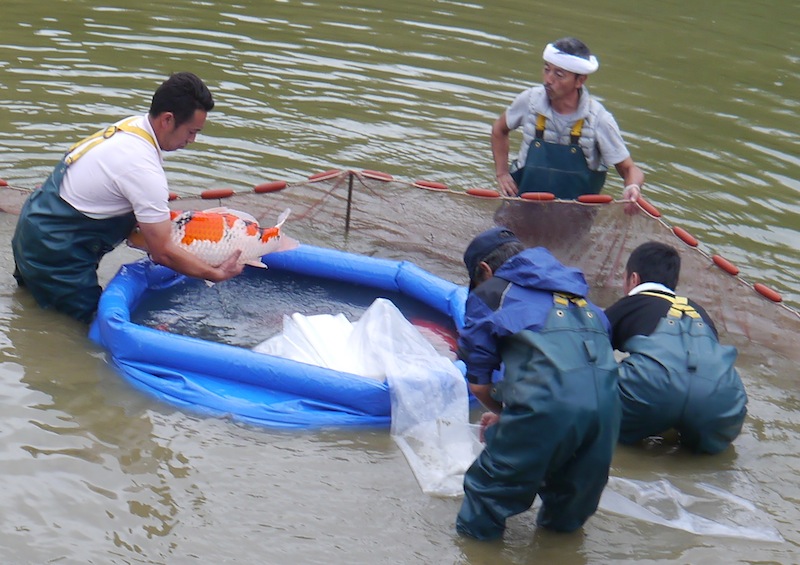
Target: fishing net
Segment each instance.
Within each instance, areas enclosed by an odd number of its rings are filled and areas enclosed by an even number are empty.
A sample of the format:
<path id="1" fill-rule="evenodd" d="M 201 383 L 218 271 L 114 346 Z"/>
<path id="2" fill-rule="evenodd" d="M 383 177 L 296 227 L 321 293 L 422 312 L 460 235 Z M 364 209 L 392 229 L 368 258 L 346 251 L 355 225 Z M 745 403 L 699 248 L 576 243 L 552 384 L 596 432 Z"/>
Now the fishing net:
<path id="1" fill-rule="evenodd" d="M 246 190 L 213 189 L 198 193 L 174 195 L 172 209 L 204 209 L 219 206 L 242 210 L 256 217 L 262 225 L 273 225 L 284 208 L 292 208 L 284 231 L 304 243 L 397 260 L 408 260 L 445 279 L 466 284 L 466 275 L 460 256 L 473 235 L 495 225 L 505 225 L 514 230 L 525 244 L 545 246 L 564 263 L 583 269 L 590 286 L 590 298 L 605 308 L 621 296 L 621 281 L 627 257 L 636 246 L 651 239 L 674 245 L 683 257 L 679 293 L 699 301 L 714 319 L 723 341 L 744 348 L 754 344 L 792 361 L 800 361 L 797 337 L 800 333 L 800 312 L 765 283 L 745 281 L 734 264 L 704 249 L 690 233 L 668 222 L 653 205 L 644 201 L 636 214 L 625 213 L 627 204 L 621 201 L 594 203 L 503 198 L 494 190 L 479 188 L 456 190 L 438 182 L 400 180 L 381 172 L 331 169 L 297 182 L 271 181 Z M 4 185 L 0 190 L 0 209 L 17 214 L 27 191 Z"/>
<path id="2" fill-rule="evenodd" d="M 496 224 L 510 227 L 526 245 L 543 245 L 564 263 L 583 269 L 591 288 L 590 298 L 605 308 L 621 296 L 621 280 L 627 258 L 635 246 L 654 239 L 677 247 L 683 259 L 679 294 L 690 296 L 704 306 L 714 320 L 723 341 L 739 346 L 754 344 L 794 361 L 800 361 L 797 336 L 800 332 L 800 313 L 782 300 L 781 296 L 766 284 L 748 281 L 738 274 L 738 268 L 722 257 L 704 249 L 689 232 L 669 223 L 653 205 L 644 201 L 634 214 L 626 212 L 627 203 L 620 201 L 593 203 L 502 198 L 496 191 L 482 188 L 455 190 L 436 182 L 398 180 L 386 174 L 374 171 L 330 170 L 291 184 L 280 181 L 266 183 L 248 191 L 210 190 L 200 196 L 184 195 L 171 202 L 174 209 L 199 209 L 222 205 L 252 213 L 264 225 L 273 223 L 286 207 L 293 209 L 285 231 L 301 242 L 396 260 L 408 260 L 445 279 L 466 284 L 466 276 L 461 257 L 472 236 Z"/>

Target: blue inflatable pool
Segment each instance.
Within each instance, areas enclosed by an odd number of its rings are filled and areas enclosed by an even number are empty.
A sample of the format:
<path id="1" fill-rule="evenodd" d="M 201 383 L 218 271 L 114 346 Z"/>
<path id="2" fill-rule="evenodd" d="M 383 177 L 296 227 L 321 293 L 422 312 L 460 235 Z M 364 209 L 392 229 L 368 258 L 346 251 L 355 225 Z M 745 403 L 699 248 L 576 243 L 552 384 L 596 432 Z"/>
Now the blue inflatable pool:
<path id="1" fill-rule="evenodd" d="M 108 350 L 112 362 L 131 383 L 169 403 L 218 416 L 229 416 L 237 420 L 275 427 L 302 428 L 333 426 L 387 426 L 391 420 L 389 389 L 385 382 L 258 353 L 246 348 L 161 331 L 132 322 L 132 313 L 147 294 L 168 288 L 185 280 L 183 276 L 146 259 L 123 266 L 109 283 L 101 298 L 97 316 L 90 329 L 90 338 Z M 462 326 L 467 289 L 440 278 L 411 263 L 375 258 L 301 244 L 296 250 L 271 254 L 265 260 L 271 269 L 359 285 L 407 296 L 449 317 L 457 329 Z"/>

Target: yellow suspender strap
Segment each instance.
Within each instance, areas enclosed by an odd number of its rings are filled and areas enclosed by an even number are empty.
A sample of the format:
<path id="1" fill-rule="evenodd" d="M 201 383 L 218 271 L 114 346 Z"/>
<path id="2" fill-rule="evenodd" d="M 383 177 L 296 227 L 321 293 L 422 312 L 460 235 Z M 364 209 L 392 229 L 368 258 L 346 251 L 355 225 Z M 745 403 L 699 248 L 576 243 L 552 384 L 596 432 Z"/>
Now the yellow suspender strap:
<path id="1" fill-rule="evenodd" d="M 570 139 L 572 144 L 577 144 L 582 132 L 582 128 L 584 121 L 583 119 L 579 119 L 572 128 L 570 132 Z M 535 137 L 539 139 L 543 138 L 546 122 L 546 117 L 542 114 L 537 114 L 535 130 Z"/>
<path id="2" fill-rule="evenodd" d="M 76 161 L 88 151 L 106 139 L 110 138 L 118 131 L 123 131 L 137 135 L 150 143 L 157 150 L 158 146 L 152 135 L 146 129 L 131 124 L 139 117 L 131 117 L 116 125 L 112 125 L 72 145 L 68 151 L 65 160 L 66 164 L 70 165 Z M 80 151 L 75 151 L 77 147 L 81 147 Z"/>
<path id="3" fill-rule="evenodd" d="M 574 303 L 577 307 L 583 307 L 587 306 L 587 302 L 584 298 L 576 296 L 571 296 L 563 293 L 553 292 L 553 298 L 554 304 L 562 306 L 568 306 L 570 302 Z"/>
<path id="4" fill-rule="evenodd" d="M 685 315 L 695 319 L 699 319 L 702 317 L 694 308 L 688 304 L 688 299 L 685 297 L 674 297 L 664 294 L 644 291 L 639 294 L 658 297 L 669 301 L 672 305 L 668 311 L 668 315 L 674 317 L 679 318 Z"/>
<path id="5" fill-rule="evenodd" d="M 579 119 L 574 125 L 570 133 L 570 138 L 573 145 L 578 143 L 582 132 L 582 128 L 584 121 L 583 119 Z"/>
<path id="6" fill-rule="evenodd" d="M 566 313 L 561 309 L 568 307 L 570 302 L 574 304 L 581 310 L 581 314 L 590 319 L 595 317 L 594 312 L 587 308 L 588 303 L 583 297 L 566 294 L 558 292 L 553 293 L 554 308 L 558 308 L 556 311 L 556 315 L 563 318 Z M 583 342 L 585 353 L 589 362 L 594 363 L 597 361 L 598 357 L 597 349 L 593 340 L 586 338 Z M 596 324 L 596 322 L 588 322 L 591 324 Z"/>
<path id="7" fill-rule="evenodd" d="M 544 134 L 545 127 L 546 121 L 546 117 L 542 114 L 537 114 L 536 124 L 535 129 L 535 137 L 538 139 L 542 139 Z"/>

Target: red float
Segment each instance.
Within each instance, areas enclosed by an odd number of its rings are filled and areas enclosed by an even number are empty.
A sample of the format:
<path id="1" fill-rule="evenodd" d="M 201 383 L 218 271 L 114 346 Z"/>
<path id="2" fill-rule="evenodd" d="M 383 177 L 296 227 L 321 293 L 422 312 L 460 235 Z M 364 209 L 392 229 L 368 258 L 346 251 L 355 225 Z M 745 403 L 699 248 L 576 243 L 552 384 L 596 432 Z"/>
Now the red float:
<path id="1" fill-rule="evenodd" d="M 169 192 L 168 200 L 170 201 L 174 201 L 179 199 L 180 198 L 178 194 L 174 192 Z"/>
<path id="2" fill-rule="evenodd" d="M 662 217 L 660 211 L 654 206 L 642 197 L 640 196 L 636 201 L 639 206 L 646 212 L 652 216 L 656 218 Z"/>
<path id="3" fill-rule="evenodd" d="M 284 189 L 287 185 L 287 181 L 273 181 L 271 182 L 267 182 L 257 185 L 253 188 L 254 192 L 259 194 L 264 193 L 275 192 Z"/>
<path id="4" fill-rule="evenodd" d="M 520 198 L 527 200 L 538 201 L 551 201 L 555 200 L 555 194 L 548 192 L 526 192 L 522 194 L 521 193 Z"/>
<path id="5" fill-rule="evenodd" d="M 6 187 L 8 186 L 8 182 L 3 179 L 0 179 L 0 187 Z"/>
<path id="6" fill-rule="evenodd" d="M 201 192 L 200 197 L 203 199 L 218 199 L 230 197 L 234 194 L 234 190 L 231 188 L 223 188 L 219 189 L 211 189 Z"/>
<path id="7" fill-rule="evenodd" d="M 609 195 L 605 194 L 585 194 L 580 196 L 576 199 L 580 202 L 585 203 L 602 204 L 609 203 L 613 201 L 613 197 Z"/>
<path id="8" fill-rule="evenodd" d="M 774 302 L 778 303 L 782 301 L 782 298 L 780 294 L 774 290 L 761 283 L 756 283 L 753 288 L 760 294 L 766 298 Z"/>
<path id="9" fill-rule="evenodd" d="M 317 182 L 329 179 L 337 176 L 341 174 L 341 170 L 337 169 L 332 169 L 314 174 L 308 177 L 310 182 Z"/>
<path id="10" fill-rule="evenodd" d="M 378 171 L 370 170 L 362 170 L 362 175 L 368 178 L 389 182 L 394 180 L 394 177 L 392 175 Z"/>
<path id="11" fill-rule="evenodd" d="M 499 192 L 493 189 L 479 188 L 471 188 L 466 190 L 466 193 L 475 196 L 492 198 L 496 198 L 501 196 Z"/>
<path id="12" fill-rule="evenodd" d="M 413 186 L 420 188 L 432 189 L 435 190 L 446 190 L 448 189 L 447 185 L 438 182 L 422 180 L 418 180 L 413 183 Z"/>
<path id="13" fill-rule="evenodd" d="M 684 229 L 676 226 L 672 228 L 673 233 L 687 244 L 693 247 L 697 247 L 699 241 L 695 238 Z"/>
<path id="14" fill-rule="evenodd" d="M 730 274 L 735 276 L 738 275 L 739 271 L 738 267 L 737 267 L 727 260 L 719 255 L 713 255 L 712 258 L 713 262 L 720 268 Z"/>

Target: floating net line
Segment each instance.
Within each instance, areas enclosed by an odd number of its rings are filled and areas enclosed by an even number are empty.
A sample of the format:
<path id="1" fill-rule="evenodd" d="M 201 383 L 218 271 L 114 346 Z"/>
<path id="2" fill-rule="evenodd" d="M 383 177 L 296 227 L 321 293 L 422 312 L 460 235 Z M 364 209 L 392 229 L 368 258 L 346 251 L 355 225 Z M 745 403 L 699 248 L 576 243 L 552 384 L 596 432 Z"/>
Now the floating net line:
<path id="1" fill-rule="evenodd" d="M 406 259 L 443 278 L 466 285 L 466 275 L 461 258 L 464 249 L 474 235 L 497 224 L 511 228 L 525 244 L 546 246 L 562 262 L 582 269 L 591 288 L 590 298 L 605 308 L 621 296 L 622 273 L 629 254 L 637 245 L 653 239 L 675 246 L 681 254 L 682 268 L 678 292 L 700 302 L 713 318 L 722 338 L 738 346 L 755 343 L 793 361 L 800 361 L 797 337 L 800 333 L 800 312 L 783 301 L 781 295 L 767 284 L 747 281 L 733 264 L 721 256 L 704 251 L 698 240 L 684 229 L 670 224 L 653 204 L 641 198 L 636 214 L 625 213 L 629 202 L 613 200 L 609 195 L 588 195 L 576 201 L 557 200 L 549 193 L 530 193 L 521 198 L 508 198 L 489 188 L 454 189 L 442 183 L 424 180 L 402 180 L 380 171 L 330 169 L 296 182 L 280 180 L 265 182 L 242 192 L 229 188 L 211 189 L 196 193 L 171 193 L 172 209 L 202 209 L 219 206 L 246 211 L 267 226 L 287 207 L 293 210 L 284 228 L 288 234 L 304 243 L 402 261 Z M 17 214 L 29 191 L 0 182 L 0 209 Z"/>

